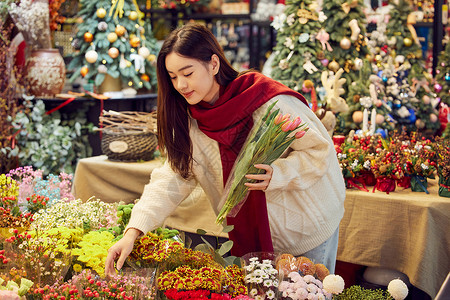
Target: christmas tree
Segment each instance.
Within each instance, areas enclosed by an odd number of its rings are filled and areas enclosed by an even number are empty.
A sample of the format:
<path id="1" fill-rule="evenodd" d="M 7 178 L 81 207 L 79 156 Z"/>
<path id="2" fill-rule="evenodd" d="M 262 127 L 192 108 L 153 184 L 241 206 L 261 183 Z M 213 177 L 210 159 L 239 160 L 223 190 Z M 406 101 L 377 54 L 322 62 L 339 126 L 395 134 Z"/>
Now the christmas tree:
<path id="1" fill-rule="evenodd" d="M 415 19 L 412 9 L 409 2 L 404 0 L 394 1 L 390 12 L 390 18 L 386 30 L 389 46 L 393 49 L 394 53 L 391 55 L 394 57 L 400 55 L 406 59 L 406 63 L 410 64 L 408 72 L 409 83 L 412 84 L 412 78 L 416 78 L 420 80 L 424 76 L 423 71 L 425 68 L 424 60 L 422 58 L 422 52 L 420 43 L 414 27 Z"/>
<path id="2" fill-rule="evenodd" d="M 325 0 L 323 3 L 323 11 L 327 17 L 325 24 L 325 30 L 330 33 L 330 44 L 333 50 L 325 55 L 330 61 L 328 68 L 335 73 L 340 68 L 344 68 L 344 76 L 347 80 L 346 90 L 350 83 L 358 80 L 359 75 L 357 71 L 361 69 L 364 59 L 368 53 L 367 43 L 367 39 L 365 35 L 366 20 L 363 11 L 364 5 L 362 0 Z M 351 101 L 349 98 L 347 101 Z"/>
<path id="3" fill-rule="evenodd" d="M 444 51 L 440 53 L 436 70 L 436 77 L 435 75 L 436 82 L 434 86 L 435 91 L 440 99 L 441 103 L 445 104 L 450 105 L 450 42 L 448 42 L 448 36 L 447 41 Z"/>
<path id="4" fill-rule="evenodd" d="M 287 0 L 284 13 L 274 19 L 272 25 L 277 31 L 277 44 L 274 49 L 275 55 L 271 77 L 279 81 L 295 90 L 301 90 L 305 96 L 309 97 L 313 87 L 317 88 L 320 84 L 321 73 L 324 69 L 327 63 L 324 52 L 329 51 L 329 46 L 324 35 L 328 35 L 322 28 L 321 23 L 321 19 L 324 15 L 317 12 L 318 7 L 315 1 L 311 0 Z"/>
<path id="5" fill-rule="evenodd" d="M 143 88 L 150 90 L 156 87 L 156 78 L 155 65 L 158 49 L 155 40 L 152 35 L 151 24 L 142 20 L 142 14 L 137 6 L 130 1 L 99 0 L 95 1 L 87 0 L 81 0 L 81 8 L 78 15 L 83 21 L 77 25 L 77 32 L 72 44 L 76 51 L 68 67 L 73 73 L 70 79 L 72 81 L 81 76 L 88 80 L 93 80 L 95 86 L 99 87 L 104 82 L 106 75 L 115 78 L 120 78 L 123 87 L 130 87 L 136 90 Z M 124 7 L 118 7 L 119 3 Z"/>

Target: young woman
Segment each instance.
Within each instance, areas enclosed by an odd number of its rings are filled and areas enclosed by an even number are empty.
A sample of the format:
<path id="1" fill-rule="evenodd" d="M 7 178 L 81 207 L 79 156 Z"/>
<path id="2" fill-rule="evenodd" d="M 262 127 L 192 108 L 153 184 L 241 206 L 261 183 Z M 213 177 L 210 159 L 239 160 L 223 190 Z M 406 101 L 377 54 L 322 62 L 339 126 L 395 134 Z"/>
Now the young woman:
<path id="1" fill-rule="evenodd" d="M 229 234 L 229 238 L 235 242 L 231 254 L 238 256 L 257 251 L 277 251 L 298 256 L 305 255 L 316 263 L 324 263 L 333 273 L 335 264 L 338 239 L 338 227 L 344 212 L 345 187 L 332 142 L 325 128 L 309 107 L 303 96 L 278 82 L 255 72 L 240 74 L 231 67 L 213 34 L 203 25 L 189 23 L 171 33 L 162 46 L 157 61 L 158 93 L 158 138 L 160 147 L 166 151 L 168 159 L 162 167 L 152 172 L 150 183 L 146 185 L 140 200 L 133 209 L 131 218 L 123 238 L 110 248 L 106 263 L 106 274 L 114 274 L 114 262 L 117 258 L 117 269 L 121 268 L 137 237 L 160 226 L 163 222 L 199 183 L 217 213 L 220 209 L 218 205 L 224 190 L 224 186 L 237 156 L 254 122 L 262 117 L 270 104 L 277 100 L 276 108 L 295 117 L 299 116 L 310 128 L 304 137 L 293 142 L 289 149 L 271 165 L 255 165 L 266 173 L 255 175 L 247 174 L 247 179 L 256 179 L 257 183 L 246 183 L 251 192 L 236 217 L 227 217 L 227 224 L 233 224 L 234 228 Z"/>

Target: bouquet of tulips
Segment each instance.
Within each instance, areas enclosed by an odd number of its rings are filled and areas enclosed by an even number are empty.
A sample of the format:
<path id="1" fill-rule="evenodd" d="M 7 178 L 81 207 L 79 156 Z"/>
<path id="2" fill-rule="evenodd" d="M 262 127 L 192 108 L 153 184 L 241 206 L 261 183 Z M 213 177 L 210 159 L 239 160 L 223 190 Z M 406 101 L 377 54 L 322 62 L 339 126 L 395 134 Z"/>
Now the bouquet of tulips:
<path id="1" fill-rule="evenodd" d="M 296 139 L 303 137 L 308 129 L 306 123 L 302 122 L 300 117 L 290 120 L 290 114 L 281 114 L 279 109 L 272 111 L 277 102 L 269 106 L 263 118 L 256 123 L 249 135 L 240 152 L 233 167 L 225 187 L 226 192 L 219 206 L 221 209 L 216 219 L 216 223 L 222 223 L 226 216 L 235 216 L 244 202 L 248 194 L 248 187 L 244 185 L 249 180 L 244 176 L 247 174 L 258 174 L 264 171 L 253 166 L 256 164 L 265 164 L 269 165 L 282 155 L 282 154 L 291 144 Z"/>

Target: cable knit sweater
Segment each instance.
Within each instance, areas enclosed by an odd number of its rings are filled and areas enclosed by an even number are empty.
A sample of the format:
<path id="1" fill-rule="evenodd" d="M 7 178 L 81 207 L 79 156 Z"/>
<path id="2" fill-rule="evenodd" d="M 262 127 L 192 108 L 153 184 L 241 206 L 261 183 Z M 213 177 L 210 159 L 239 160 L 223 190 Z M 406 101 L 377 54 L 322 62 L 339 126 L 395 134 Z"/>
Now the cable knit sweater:
<path id="1" fill-rule="evenodd" d="M 280 94 L 269 101 L 253 113 L 254 123 L 263 116 L 269 105 L 278 100 L 275 108 L 279 108 L 283 114 L 290 113 L 292 117 L 300 116 L 310 129 L 303 138 L 294 141 L 282 156 L 272 164 L 273 175 L 266 192 L 269 220 L 274 250 L 300 255 L 320 245 L 336 231 L 344 212 L 345 186 L 332 141 L 323 125 L 311 110 L 295 97 Z M 190 133 L 193 145 L 193 179 L 186 180 L 172 170 L 167 161 L 161 168 L 155 169 L 152 173 L 150 182 L 145 187 L 139 202 L 135 205 L 127 228 L 135 228 L 145 233 L 158 227 L 195 188 L 199 182 L 217 215 L 220 208 L 218 206 L 224 192 L 221 162 L 218 144 L 200 131 L 195 120 L 192 119 Z"/>

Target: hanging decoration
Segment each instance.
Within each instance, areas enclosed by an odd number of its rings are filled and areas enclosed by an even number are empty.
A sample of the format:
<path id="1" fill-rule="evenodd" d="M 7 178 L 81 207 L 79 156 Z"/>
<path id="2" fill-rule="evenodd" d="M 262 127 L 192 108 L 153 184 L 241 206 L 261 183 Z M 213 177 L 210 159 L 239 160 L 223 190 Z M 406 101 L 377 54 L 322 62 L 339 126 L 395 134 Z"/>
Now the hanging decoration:
<path id="1" fill-rule="evenodd" d="M 407 17 L 407 27 L 411 33 L 413 41 L 419 46 L 421 46 L 420 42 L 417 35 L 414 25 L 416 24 L 416 14 L 413 12 L 411 12 Z"/>
<path id="2" fill-rule="evenodd" d="M 346 37 L 344 37 L 340 42 L 340 47 L 345 50 L 346 50 L 350 49 L 351 45 L 351 40 Z"/>
<path id="3" fill-rule="evenodd" d="M 355 8 L 358 4 L 358 0 L 351 0 L 350 2 L 346 2 L 341 5 L 342 8 L 345 13 L 348 14 L 350 12 L 351 8 Z"/>
<path id="4" fill-rule="evenodd" d="M 333 51 L 333 49 L 328 41 L 329 41 L 330 37 L 328 33 L 323 28 L 317 33 L 316 38 L 316 39 L 320 41 L 323 50 Z"/>
<path id="5" fill-rule="evenodd" d="M 299 23 L 301 24 L 305 24 L 310 20 L 317 21 L 318 19 L 318 18 L 317 14 L 305 9 L 304 10 L 304 5 L 302 1 L 301 8 L 297 11 L 297 15 L 299 19 Z"/>
<path id="6" fill-rule="evenodd" d="M 352 41 L 356 41 L 357 40 L 359 35 L 361 31 L 360 26 L 359 28 L 358 23 L 356 19 L 351 19 L 353 20 L 349 21 L 349 26 L 351 30 L 352 33 L 350 38 Z"/>

